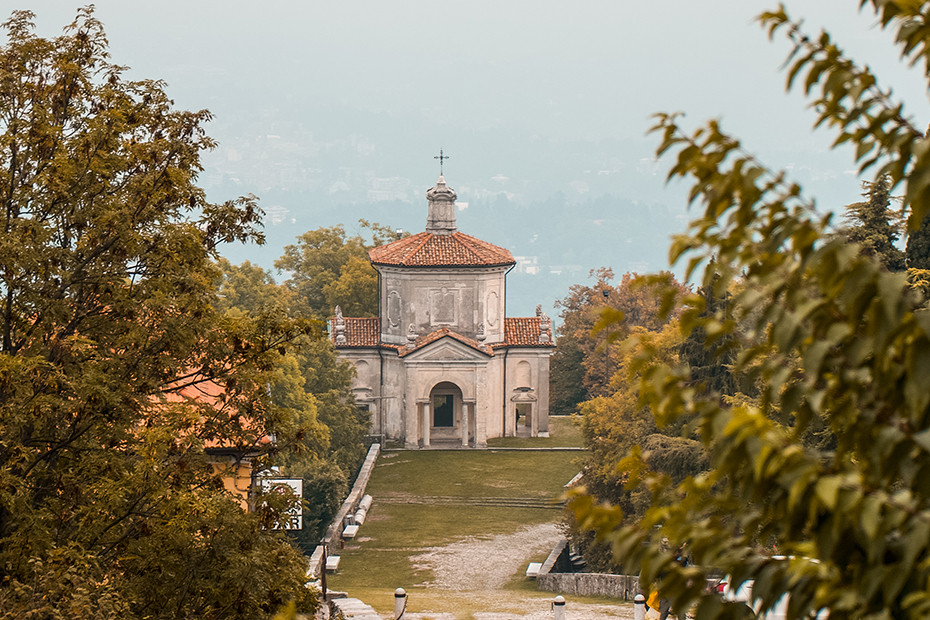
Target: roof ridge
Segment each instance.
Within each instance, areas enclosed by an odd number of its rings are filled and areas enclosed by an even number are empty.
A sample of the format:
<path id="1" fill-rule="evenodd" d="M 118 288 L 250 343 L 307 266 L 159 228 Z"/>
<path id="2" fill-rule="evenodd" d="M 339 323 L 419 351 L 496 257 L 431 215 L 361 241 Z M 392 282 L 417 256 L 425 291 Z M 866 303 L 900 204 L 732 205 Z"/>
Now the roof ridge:
<path id="1" fill-rule="evenodd" d="M 416 341 L 409 345 L 401 346 L 399 353 L 399 357 L 404 357 L 436 342 L 445 337 L 449 337 L 464 345 L 490 357 L 494 355 L 493 347 L 489 345 L 483 344 L 478 341 L 453 330 L 447 326 L 442 326 L 426 334 L 419 336 Z"/>
<path id="2" fill-rule="evenodd" d="M 407 259 L 413 256 L 427 244 L 432 238 L 434 234 L 424 231 L 424 237 L 422 241 L 416 246 L 414 250 L 407 255 L 401 262 L 405 263 Z"/>
<path id="3" fill-rule="evenodd" d="M 473 258 L 473 262 L 480 262 L 484 259 L 479 254 L 460 239 L 456 239 L 461 245 Z M 472 240 L 478 241 L 483 246 L 485 242 L 475 237 L 457 231 L 452 234 L 453 237 L 462 236 L 466 237 Z M 488 247 L 483 249 L 489 249 Z"/>

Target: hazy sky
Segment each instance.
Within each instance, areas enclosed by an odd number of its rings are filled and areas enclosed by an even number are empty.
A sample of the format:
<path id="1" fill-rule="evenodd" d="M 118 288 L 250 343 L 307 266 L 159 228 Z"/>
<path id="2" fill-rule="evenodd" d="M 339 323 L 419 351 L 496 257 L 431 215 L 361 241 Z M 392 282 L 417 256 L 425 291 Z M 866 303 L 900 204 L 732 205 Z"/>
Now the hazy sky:
<path id="1" fill-rule="evenodd" d="M 322 2 L 310 0 L 161 0 L 154 2 L 99 0 L 95 12 L 107 29 L 114 61 L 131 67 L 132 78 L 160 77 L 180 108 L 208 108 L 217 116 L 209 132 L 223 143 L 235 143 L 258 122 L 264 135 L 291 131 L 296 122 L 319 140 L 357 141 L 364 164 L 376 177 L 408 177 L 427 189 L 439 172 L 433 157 L 441 146 L 452 156 L 445 173 L 453 187 L 477 188 L 493 177 L 519 179 L 523 188 L 544 187 L 536 200 L 558 191 L 572 196 L 583 173 L 613 167 L 633 172 L 599 180 L 598 192 L 680 208 L 681 188 L 666 188 L 663 182 L 667 162 L 653 163 L 656 137 L 643 137 L 655 111 L 685 111 L 692 127 L 713 116 L 772 167 L 790 167 L 826 208 L 857 201 L 860 192 L 849 153 L 829 153 L 830 133 L 810 133 L 814 117 L 801 96 L 785 94 L 781 64 L 789 48 L 781 36 L 770 42 L 752 18 L 777 3 L 768 0 L 558 1 L 471 0 L 452 3 L 420 0 Z M 925 85 L 918 75 L 901 67 L 889 35 L 876 27 L 870 13 L 858 14 L 858 0 L 787 0 L 788 13 L 805 19 L 811 32 L 826 26 L 844 49 L 871 66 L 907 103 L 906 109 L 922 128 L 930 119 Z M 36 12 L 40 35 L 54 35 L 73 17 L 76 5 L 60 0 L 0 0 L 0 9 L 29 8 Z M 424 218 L 424 205 L 413 206 L 417 221 Z M 243 187 L 260 195 L 275 188 Z"/>
<path id="2" fill-rule="evenodd" d="M 694 120 L 721 115 L 741 134 L 754 137 L 762 145 L 785 144 L 785 124 L 805 142 L 811 117 L 783 95 L 783 78 L 776 73 L 788 47 L 781 39 L 770 44 L 752 18 L 776 2 L 756 0 L 667 0 L 663 2 L 510 0 L 452 2 L 371 0 L 340 2 L 293 0 L 164 0 L 148 3 L 105 0 L 96 2 L 97 14 L 108 30 L 114 59 L 133 68 L 134 75 L 164 78 L 180 107 L 208 107 L 221 117 L 226 110 L 268 99 L 305 100 L 311 111 L 335 104 L 400 116 L 415 115 L 440 127 L 521 130 L 562 139 L 642 136 L 652 111 L 685 109 Z M 843 46 L 887 74 L 885 67 L 896 65 L 895 55 L 869 14 L 857 14 L 858 0 L 788 0 L 789 13 L 806 19 L 812 30 L 826 24 Z M 75 5 L 62 0 L 2 1 L 9 10 L 26 6 L 37 13 L 41 33 L 54 34 L 73 16 Z"/>

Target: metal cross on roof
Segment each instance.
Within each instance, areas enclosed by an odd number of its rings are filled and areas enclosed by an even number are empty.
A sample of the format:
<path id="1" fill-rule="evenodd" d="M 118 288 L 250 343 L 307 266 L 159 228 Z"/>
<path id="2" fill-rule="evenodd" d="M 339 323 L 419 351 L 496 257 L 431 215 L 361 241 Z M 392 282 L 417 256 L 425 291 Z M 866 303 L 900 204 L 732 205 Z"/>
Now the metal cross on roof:
<path id="1" fill-rule="evenodd" d="M 443 161 L 450 158 L 450 156 L 444 156 L 443 151 L 443 149 L 440 150 L 440 155 L 438 156 L 434 156 L 434 159 L 438 159 L 440 162 L 440 170 L 441 176 L 443 173 Z"/>

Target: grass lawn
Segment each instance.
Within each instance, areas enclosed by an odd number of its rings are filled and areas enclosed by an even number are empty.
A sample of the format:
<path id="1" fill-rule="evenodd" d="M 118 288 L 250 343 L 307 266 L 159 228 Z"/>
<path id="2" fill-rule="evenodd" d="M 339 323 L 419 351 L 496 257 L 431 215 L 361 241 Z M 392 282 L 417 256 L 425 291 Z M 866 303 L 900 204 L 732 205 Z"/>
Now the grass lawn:
<path id="1" fill-rule="evenodd" d="M 471 537 L 481 539 L 510 534 L 529 526 L 560 521 L 562 513 L 559 509 L 545 508 L 545 500 L 557 498 L 562 492 L 562 488 L 579 470 L 584 453 L 575 451 L 497 451 L 491 450 L 452 451 L 431 450 L 383 452 L 379 459 L 367 489 L 375 500 L 357 540 L 349 541 L 340 554 L 342 558 L 339 573 L 328 577 L 330 589 L 346 591 L 385 613 L 392 611 L 394 588 L 403 587 L 410 593 L 409 611 L 442 611 L 455 613 L 457 617 L 468 618 L 472 612 L 500 610 L 499 596 L 490 596 L 495 607 L 487 610 L 472 593 L 427 588 L 423 585 L 432 579 L 431 570 L 412 567 L 410 559 L 432 547 L 439 547 Z M 530 447 L 540 447 L 536 441 L 562 447 L 580 444 L 580 434 L 567 417 L 554 420 L 552 437 L 534 440 L 520 439 Z M 555 595 L 535 590 L 535 585 L 524 578 L 521 569 L 504 588 L 525 597 L 539 598 L 542 606 Z M 478 505 L 496 497 L 510 506 Z M 543 561 L 547 553 L 542 553 L 528 561 Z"/>
<path id="2" fill-rule="evenodd" d="M 543 447 L 583 447 L 580 427 L 576 422 L 579 418 L 571 416 L 554 416 L 549 418 L 550 436 L 546 438 L 530 438 L 508 437 L 489 439 L 488 443 L 489 447 L 530 447 L 534 448 Z"/>

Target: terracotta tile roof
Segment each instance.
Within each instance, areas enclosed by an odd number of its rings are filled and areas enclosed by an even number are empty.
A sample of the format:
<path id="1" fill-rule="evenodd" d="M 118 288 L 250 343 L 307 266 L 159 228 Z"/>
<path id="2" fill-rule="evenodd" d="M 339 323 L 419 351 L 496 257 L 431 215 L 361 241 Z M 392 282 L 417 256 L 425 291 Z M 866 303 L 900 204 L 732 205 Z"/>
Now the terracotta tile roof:
<path id="1" fill-rule="evenodd" d="M 166 389 L 155 401 L 167 404 L 188 403 L 204 405 L 218 410 L 227 409 L 234 412 L 236 408 L 226 400 L 226 389 L 214 381 L 198 374 L 194 374 L 180 382 L 169 385 Z M 255 433 L 253 440 L 246 446 L 236 444 L 211 438 L 205 440 L 204 447 L 207 452 L 230 451 L 237 453 L 243 453 L 253 452 L 260 446 L 265 446 L 272 443 L 272 438 L 262 432 L 261 427 L 254 419 L 242 415 L 239 419 L 245 433 Z"/>
<path id="2" fill-rule="evenodd" d="M 188 381 L 180 385 L 172 384 L 162 395 L 163 400 L 169 403 L 205 402 L 218 407 L 226 390 L 214 381 L 195 374 Z"/>
<path id="3" fill-rule="evenodd" d="M 368 251 L 372 264 L 412 267 L 477 266 L 498 266 L 515 264 L 512 254 L 508 250 L 460 232 L 455 232 L 449 235 L 442 235 L 426 232 L 422 232 Z"/>
<path id="4" fill-rule="evenodd" d="M 403 357 L 416 351 L 445 337 L 449 337 L 470 347 L 488 356 L 493 356 L 493 350 L 490 346 L 482 344 L 477 341 L 455 332 L 445 327 L 422 336 L 418 337 L 414 343 L 399 348 L 399 357 Z"/>
<path id="5" fill-rule="evenodd" d="M 338 348 L 353 347 L 378 347 L 380 343 L 380 319 L 376 317 L 366 317 L 364 318 L 343 318 L 345 339 L 344 343 L 337 342 L 337 330 L 335 317 L 330 319 L 330 338 Z"/>
<path id="6" fill-rule="evenodd" d="M 493 345 L 497 348 L 512 346 L 554 347 L 551 331 L 551 324 L 545 333 L 547 337 L 544 342 L 540 342 L 540 319 L 537 315 L 536 317 L 517 317 L 505 318 L 504 329 L 504 343 Z"/>

